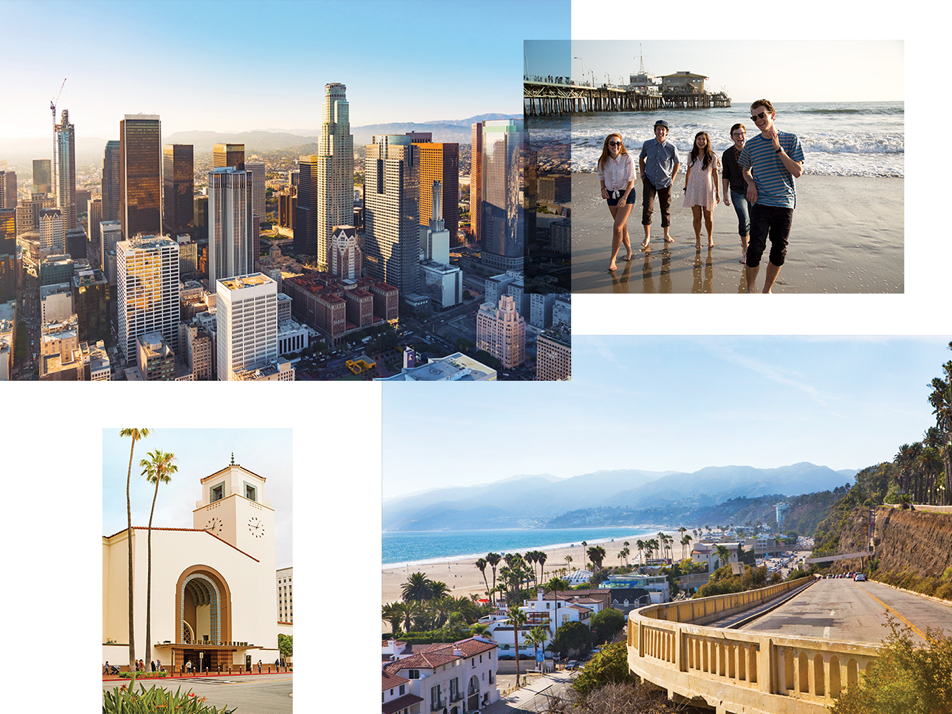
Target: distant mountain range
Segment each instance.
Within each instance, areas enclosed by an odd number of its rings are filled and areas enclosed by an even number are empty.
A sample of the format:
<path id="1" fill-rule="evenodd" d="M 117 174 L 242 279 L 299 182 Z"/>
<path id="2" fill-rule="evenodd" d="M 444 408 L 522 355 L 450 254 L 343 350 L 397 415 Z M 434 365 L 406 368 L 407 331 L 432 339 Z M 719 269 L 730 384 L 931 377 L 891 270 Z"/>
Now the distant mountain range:
<path id="1" fill-rule="evenodd" d="M 316 144 L 321 131 L 319 126 L 314 129 L 294 133 L 283 131 L 251 131 L 236 133 L 228 133 L 209 131 L 192 131 L 176 132 L 162 138 L 163 143 L 180 143 L 194 145 L 196 153 L 210 153 L 214 143 L 245 143 L 247 153 L 279 151 Z M 401 134 L 412 131 L 433 133 L 433 142 L 470 144 L 471 140 L 471 125 L 478 121 L 517 118 L 522 116 L 490 113 L 457 120 L 437 120 L 419 123 L 399 122 L 351 127 L 355 147 L 371 143 L 373 134 Z M 32 170 L 31 159 L 50 158 L 52 151 L 52 135 L 47 138 L 0 139 L 0 158 L 17 165 L 21 171 Z M 82 135 L 79 123 L 77 138 L 77 163 L 102 162 L 106 139 Z M 118 122 L 114 139 L 118 139 Z"/>
<path id="2" fill-rule="evenodd" d="M 382 526 L 385 531 L 447 530 L 467 530 L 491 528 L 542 527 L 566 513 L 586 509 L 665 509 L 680 510 L 686 507 L 711 506 L 739 497 L 752 498 L 774 494 L 793 496 L 832 490 L 855 476 L 856 470 L 836 470 L 804 462 L 778 468 L 762 469 L 746 466 L 708 467 L 692 473 L 674 472 L 654 472 L 630 469 L 594 472 L 560 480 L 548 474 L 519 476 L 488 484 L 466 487 L 447 487 L 384 501 L 382 509 Z"/>

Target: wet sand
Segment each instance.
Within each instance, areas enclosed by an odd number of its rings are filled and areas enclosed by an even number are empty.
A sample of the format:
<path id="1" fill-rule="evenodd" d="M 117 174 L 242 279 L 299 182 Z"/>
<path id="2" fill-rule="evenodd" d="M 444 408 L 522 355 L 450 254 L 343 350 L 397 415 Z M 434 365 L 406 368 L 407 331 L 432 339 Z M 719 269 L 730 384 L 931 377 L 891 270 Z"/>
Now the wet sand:
<path id="1" fill-rule="evenodd" d="M 465 596 L 476 593 L 485 598 L 486 587 L 481 572 L 475 566 L 476 558 L 456 561 L 396 568 L 383 568 L 382 573 L 382 605 L 400 600 L 402 586 L 410 574 L 423 571 L 429 579 L 445 582 L 454 597 Z M 581 544 L 571 548 L 544 549 L 547 555 L 544 571 L 545 581 L 555 577 L 555 571 L 561 568 L 582 568 L 583 550 Z M 629 564 L 633 564 L 638 556 L 635 541 L 655 537 L 656 530 L 654 534 L 616 539 L 610 542 L 590 543 L 600 545 L 607 551 L 603 566 L 623 565 L 625 561 L 618 558 L 618 554 L 624 547 L 624 542 L 628 539 L 630 553 L 628 559 Z M 672 556 L 677 559 L 681 558 L 680 532 L 668 529 L 658 529 L 675 538 Z M 492 587 L 492 570 L 487 565 L 486 578 Z M 574 560 L 569 564 L 565 559 L 566 554 Z M 500 562 L 496 574 L 505 563 Z M 539 566 L 535 564 L 534 569 L 538 572 Z M 385 631 L 390 628 L 384 626 Z"/>
<path id="2" fill-rule="evenodd" d="M 797 180 L 797 200 L 786 260 L 774 289 L 774 293 L 904 293 L 904 179 L 805 175 Z M 630 264 L 622 260 L 626 249 L 621 248 L 615 274 L 608 273 L 611 239 L 611 216 L 599 193 L 595 174 L 574 174 L 572 184 L 572 290 L 577 293 L 735 293 L 747 291 L 734 209 L 719 203 L 713 212 L 714 249 L 708 249 L 706 230 L 702 227 L 702 249 L 696 251 L 691 208 L 683 208 L 683 179 L 672 201 L 672 245 L 664 243 L 656 199 L 650 250 L 642 250 L 641 199 L 640 182 L 636 183 L 637 200 L 627 223 L 635 258 Z M 762 289 L 766 251 L 756 286 Z"/>

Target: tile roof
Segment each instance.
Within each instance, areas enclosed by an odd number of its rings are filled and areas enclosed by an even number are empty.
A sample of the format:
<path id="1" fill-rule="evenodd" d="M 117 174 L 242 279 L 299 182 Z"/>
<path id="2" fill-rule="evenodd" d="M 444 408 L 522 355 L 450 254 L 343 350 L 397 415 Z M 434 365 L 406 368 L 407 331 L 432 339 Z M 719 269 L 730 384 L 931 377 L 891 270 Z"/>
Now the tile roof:
<path id="1" fill-rule="evenodd" d="M 382 714 L 392 714 L 419 702 L 424 701 L 422 697 L 411 694 L 407 694 L 392 701 L 382 704 Z"/>
<path id="2" fill-rule="evenodd" d="M 410 669 L 433 669 L 462 658 L 455 652 L 460 651 L 463 658 L 469 658 L 497 648 L 499 644 L 474 637 L 451 643 L 441 643 L 409 645 L 402 653 L 411 655 L 389 663 L 384 667 L 384 671 L 393 674 L 401 670 Z"/>
<path id="3" fill-rule="evenodd" d="M 410 680 L 394 673 L 389 672 L 386 670 L 382 670 L 382 690 L 386 690 L 409 682 Z"/>

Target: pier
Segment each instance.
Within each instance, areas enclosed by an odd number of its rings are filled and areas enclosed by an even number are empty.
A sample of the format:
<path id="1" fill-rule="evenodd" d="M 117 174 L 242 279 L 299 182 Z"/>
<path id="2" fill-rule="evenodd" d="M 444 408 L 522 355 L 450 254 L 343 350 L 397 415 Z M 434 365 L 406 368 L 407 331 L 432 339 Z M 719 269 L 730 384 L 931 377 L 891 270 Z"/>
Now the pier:
<path id="1" fill-rule="evenodd" d="M 650 94 L 605 86 L 593 87 L 535 81 L 524 81 L 524 111 L 526 116 L 541 116 L 596 112 L 654 111 L 664 109 L 698 109 L 731 107 L 731 100 L 722 92 L 715 93 L 701 92 L 666 92 L 659 94 Z"/>

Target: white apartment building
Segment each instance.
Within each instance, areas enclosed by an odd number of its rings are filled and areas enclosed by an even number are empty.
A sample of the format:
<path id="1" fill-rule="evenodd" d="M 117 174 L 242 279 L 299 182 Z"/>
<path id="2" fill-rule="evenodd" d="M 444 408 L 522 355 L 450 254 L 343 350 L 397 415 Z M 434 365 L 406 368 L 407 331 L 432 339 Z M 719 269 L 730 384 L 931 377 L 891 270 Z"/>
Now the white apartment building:
<path id="1" fill-rule="evenodd" d="M 121 241 L 116 244 L 117 293 L 118 299 L 118 344 L 128 363 L 136 360 L 136 338 L 150 332 L 160 332 L 169 346 L 177 355 L 179 348 L 179 256 L 177 242 L 165 236 L 138 236 L 127 241 Z"/>
<path id="2" fill-rule="evenodd" d="M 217 281 L 217 371 L 219 381 L 232 381 L 236 379 L 236 372 L 246 373 L 276 361 L 278 356 L 277 327 L 277 284 L 269 277 L 260 273 L 252 273 Z"/>
<path id="3" fill-rule="evenodd" d="M 399 641 L 390 640 L 383 645 L 383 711 L 422 714 L 432 712 L 445 712 L 449 714 L 462 714 L 483 708 L 499 700 L 496 678 L 497 668 L 497 643 L 477 636 L 452 643 L 421 645 L 409 645 Z M 406 687 L 400 695 L 401 686 Z"/>

